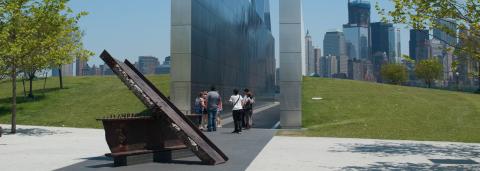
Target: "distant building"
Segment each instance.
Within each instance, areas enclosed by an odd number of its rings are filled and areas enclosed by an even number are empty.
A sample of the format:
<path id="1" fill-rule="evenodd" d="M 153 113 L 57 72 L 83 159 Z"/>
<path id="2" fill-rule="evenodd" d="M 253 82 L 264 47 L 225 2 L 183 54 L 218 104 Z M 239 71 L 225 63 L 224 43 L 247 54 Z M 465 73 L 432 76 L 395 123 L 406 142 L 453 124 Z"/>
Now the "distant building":
<path id="1" fill-rule="evenodd" d="M 369 1 L 363 0 L 352 0 L 354 1 L 349 0 L 348 3 L 348 14 L 349 24 L 354 24 L 360 27 L 369 27 L 370 19 L 370 13 L 371 5 Z"/>
<path id="2" fill-rule="evenodd" d="M 375 81 L 373 70 L 373 65 L 371 61 L 367 60 L 360 60 L 354 59 L 348 61 L 348 65 L 349 69 L 348 68 L 349 73 L 348 74 L 348 78 L 353 80 L 370 81 Z"/>
<path id="3" fill-rule="evenodd" d="M 314 76 L 318 77 L 319 75 L 320 77 L 320 62 L 322 55 L 321 49 L 319 48 L 314 48 L 314 57 L 315 63 Z"/>
<path id="4" fill-rule="evenodd" d="M 370 20 L 370 12 L 371 6 L 370 2 L 363 0 L 352 0 L 354 1 L 348 0 L 348 16 L 349 21 L 348 24 L 343 25 L 343 33 L 344 33 L 347 50 L 347 56 L 351 59 L 361 59 L 368 60 L 370 57 L 370 32 L 369 28 Z"/>
<path id="5" fill-rule="evenodd" d="M 74 76 L 74 67 L 73 63 L 69 64 L 62 65 L 61 72 L 62 70 L 62 76 Z M 59 72 L 58 68 L 54 68 L 56 69 L 52 69 L 52 76 L 55 77 L 59 76 Z"/>
<path id="6" fill-rule="evenodd" d="M 443 73 L 444 86 L 448 86 L 448 83 L 454 81 L 454 72 L 452 69 L 452 64 L 454 59 L 456 59 L 453 54 L 454 50 L 454 46 L 458 45 L 457 36 L 457 26 L 455 21 L 451 19 L 439 19 L 436 23 L 448 30 L 444 30 L 436 28 L 433 29 L 433 38 L 430 42 L 431 47 L 430 52 L 431 57 L 435 57 L 439 59 L 439 60 L 443 65 L 443 69 L 444 75 Z"/>
<path id="7" fill-rule="evenodd" d="M 382 76 L 381 74 L 381 70 L 383 66 L 389 63 L 389 59 L 386 52 L 377 52 L 372 55 L 373 73 L 375 78 L 377 82 L 383 82 Z"/>
<path id="8" fill-rule="evenodd" d="M 328 55 L 329 56 L 324 56 L 320 58 L 320 71 L 322 71 L 318 74 L 322 77 L 331 78 L 336 74 L 338 73 L 337 68 L 337 58 L 336 56 Z"/>
<path id="9" fill-rule="evenodd" d="M 395 51 L 397 52 L 396 55 L 396 63 L 401 63 L 403 58 L 402 56 L 401 43 L 401 33 L 400 29 L 397 29 L 396 32 L 396 37 L 395 42 L 396 40 L 396 46 L 397 50 Z"/>
<path id="10" fill-rule="evenodd" d="M 343 73 L 346 75 L 348 72 L 348 63 L 347 48 L 345 42 L 345 38 L 343 32 L 339 31 L 330 31 L 325 34 L 323 42 L 324 56 L 330 55 L 338 57 L 337 58 L 337 65 L 338 63 L 337 69 L 338 73 Z"/>
<path id="11" fill-rule="evenodd" d="M 76 65 L 76 76 L 85 76 L 89 75 L 89 68 L 87 63 L 88 62 L 80 59 L 81 58 L 76 58 L 76 63 L 75 61 Z"/>
<path id="12" fill-rule="evenodd" d="M 171 58 L 172 57 L 168 56 L 166 57 L 165 58 L 163 64 L 164 65 L 171 65 Z"/>
<path id="13" fill-rule="evenodd" d="M 102 76 L 103 74 L 101 69 L 95 65 L 93 65 L 91 69 L 91 71 L 90 71 L 92 76 Z"/>
<path id="14" fill-rule="evenodd" d="M 162 65 L 157 66 L 157 68 L 155 70 L 155 74 L 170 74 L 171 64 L 171 57 L 169 56 L 167 57 L 165 57 L 165 58 Z"/>
<path id="15" fill-rule="evenodd" d="M 411 29 L 410 32 L 409 51 L 409 55 L 412 59 L 417 61 L 424 60 L 429 58 L 429 30 L 421 30 Z"/>
<path id="16" fill-rule="evenodd" d="M 455 73 L 455 79 L 458 79 L 459 83 L 464 86 L 475 86 L 475 82 L 480 83 L 477 76 L 476 78 L 473 73 L 477 73 L 480 63 L 477 61 L 472 59 L 469 55 L 469 54 L 462 52 L 457 56 L 455 60 L 459 63 L 457 71 L 459 73 Z M 459 30 L 459 34 L 463 37 L 470 37 L 471 35 L 472 34 L 465 30 L 460 29 L 462 30 Z M 464 46 L 466 42 L 462 41 L 462 39 L 460 39 L 458 45 L 459 46 Z"/>
<path id="17" fill-rule="evenodd" d="M 113 75 L 114 75 L 113 71 L 106 65 L 100 65 L 99 67 L 102 73 L 102 75 L 106 76 Z"/>
<path id="18" fill-rule="evenodd" d="M 323 42 L 323 47 L 324 53 L 325 55 L 340 56 L 346 56 L 347 52 L 346 51 L 345 38 L 343 32 L 339 31 L 330 31 L 325 34 Z"/>
<path id="19" fill-rule="evenodd" d="M 396 61 L 397 53 L 401 53 L 397 50 L 395 28 L 394 29 L 393 24 L 380 22 L 370 23 L 371 33 L 371 50 L 372 54 L 381 54 L 385 53 L 387 57 L 389 63 L 395 63 Z"/>
<path id="20" fill-rule="evenodd" d="M 369 41 L 370 43 L 369 34 L 369 28 L 367 27 L 361 27 L 354 25 L 344 25 L 343 28 L 343 32 L 345 36 L 345 40 L 347 49 L 347 56 L 351 59 L 368 59 L 369 57 Z"/>
<path id="21" fill-rule="evenodd" d="M 441 42 L 446 44 L 450 46 L 456 46 L 458 42 L 457 39 L 457 25 L 455 20 L 449 19 L 438 19 L 437 22 L 441 27 L 444 27 L 444 29 L 448 29 L 446 33 L 444 30 L 438 28 L 434 28 L 433 31 L 433 37 L 436 39 L 441 41 Z"/>
<path id="22" fill-rule="evenodd" d="M 343 76 L 339 76 L 342 78 L 346 78 L 348 73 L 348 57 L 346 56 L 338 56 L 337 59 L 337 74 L 340 75 L 345 75 Z"/>
<path id="23" fill-rule="evenodd" d="M 305 66 L 307 76 L 311 76 L 315 74 L 315 66 L 314 51 L 313 42 L 308 30 L 307 31 L 305 38 L 305 57 L 306 61 Z"/>
<path id="24" fill-rule="evenodd" d="M 156 69 L 159 65 L 159 63 L 158 58 L 151 56 L 139 56 L 138 61 L 138 68 L 140 72 L 146 75 L 153 74 L 155 74 Z"/>

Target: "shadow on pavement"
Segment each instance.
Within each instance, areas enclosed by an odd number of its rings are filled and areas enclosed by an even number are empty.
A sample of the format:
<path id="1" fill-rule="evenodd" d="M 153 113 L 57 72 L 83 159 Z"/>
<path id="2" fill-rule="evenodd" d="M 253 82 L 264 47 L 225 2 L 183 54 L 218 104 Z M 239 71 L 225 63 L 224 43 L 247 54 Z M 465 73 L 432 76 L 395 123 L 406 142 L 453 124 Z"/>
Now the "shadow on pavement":
<path id="1" fill-rule="evenodd" d="M 439 146 L 427 144 L 411 143 L 389 143 L 379 142 L 381 143 L 369 144 L 339 144 L 345 149 L 333 149 L 329 152 L 342 152 L 361 153 L 365 153 L 374 154 L 380 156 L 403 155 L 419 155 L 426 156 L 439 155 L 448 157 L 459 158 L 476 158 L 480 156 L 480 147 L 473 145 L 468 145 L 454 144 Z"/>
<path id="2" fill-rule="evenodd" d="M 413 170 L 443 170 L 447 171 L 452 170 L 479 170 L 480 168 L 478 165 L 458 165 L 454 166 L 450 165 L 447 166 L 443 165 L 434 165 L 426 163 L 425 164 L 403 163 L 395 163 L 377 162 L 377 163 L 367 166 L 363 167 L 355 166 L 351 166 L 342 168 L 341 170 Z"/>
<path id="3" fill-rule="evenodd" d="M 64 131 L 60 131 L 50 130 L 39 128 L 17 128 L 16 130 L 16 134 L 14 135 L 23 136 L 44 136 L 62 134 L 67 134 L 72 132 Z M 4 135 L 11 135 L 13 134 L 10 134 L 11 130 L 12 129 L 9 129 L 3 128 Z"/>

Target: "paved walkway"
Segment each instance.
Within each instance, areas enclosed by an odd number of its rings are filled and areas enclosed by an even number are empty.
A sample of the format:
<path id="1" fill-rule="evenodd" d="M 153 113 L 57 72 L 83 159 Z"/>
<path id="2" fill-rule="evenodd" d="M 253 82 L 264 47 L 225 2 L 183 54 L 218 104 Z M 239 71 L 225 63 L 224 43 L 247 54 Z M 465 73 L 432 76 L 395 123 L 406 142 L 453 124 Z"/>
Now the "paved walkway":
<path id="1" fill-rule="evenodd" d="M 455 143 L 445 142 L 396 141 L 386 140 L 356 139 L 332 138 L 285 137 L 275 136 L 270 142 L 256 158 L 247 170 L 254 171 L 284 171 L 296 170 L 300 171 L 337 170 L 480 170 L 480 144 Z"/>
<path id="2" fill-rule="evenodd" d="M 230 133 L 232 128 L 220 128 L 218 132 L 205 134 L 227 154 L 230 159 L 227 163 L 215 166 L 198 165 L 198 159 L 194 157 L 183 159 L 174 164 L 160 163 L 152 163 L 114 168 L 112 160 L 103 155 L 108 152 L 108 147 L 105 141 L 104 131 L 100 129 L 86 129 L 28 126 L 18 126 L 18 134 L 12 135 L 5 135 L 0 138 L 0 170 L 4 171 L 17 170 L 113 170 L 156 170 L 160 169 L 172 171 L 181 170 L 212 171 L 219 170 L 240 171 L 244 170 L 257 171 L 324 170 L 480 170 L 480 144 L 441 142 L 413 141 L 380 140 L 364 139 L 296 137 L 290 137 L 274 136 L 276 130 L 266 129 L 257 129 L 262 127 L 269 128 L 273 123 L 271 118 L 278 118 L 278 106 L 268 109 L 255 117 L 258 127 L 239 135 Z M 9 128 L 9 125 L 0 125 L 4 128 Z"/>
<path id="3" fill-rule="evenodd" d="M 32 171 L 51 170 L 63 167 L 87 160 L 93 157 L 104 155 L 108 149 L 105 139 L 103 130 L 99 129 L 55 128 L 57 127 L 24 126 L 19 125 L 17 129 L 17 134 L 13 135 L 4 134 L 0 139 L 0 170 L 5 171 Z M 4 129 L 11 127 L 8 125 L 0 125 Z M 3 130 L 6 132 L 10 132 L 10 130 Z"/>

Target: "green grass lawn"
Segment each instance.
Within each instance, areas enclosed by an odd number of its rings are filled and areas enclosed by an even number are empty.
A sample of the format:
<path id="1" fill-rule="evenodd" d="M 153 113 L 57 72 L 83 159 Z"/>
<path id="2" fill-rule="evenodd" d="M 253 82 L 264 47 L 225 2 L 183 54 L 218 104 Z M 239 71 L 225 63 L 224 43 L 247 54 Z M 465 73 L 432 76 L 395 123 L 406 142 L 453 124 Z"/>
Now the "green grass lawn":
<path id="1" fill-rule="evenodd" d="M 114 114 L 138 112 L 145 110 L 144 106 L 128 89 L 116 76 L 110 76 L 106 77 L 66 77 L 64 80 L 64 89 L 59 89 L 59 83 L 58 78 L 50 78 L 47 80 L 46 89 L 43 89 L 43 80 L 34 81 L 34 91 L 35 99 L 24 99 L 22 83 L 18 81 L 18 93 L 19 99 L 17 119 L 17 124 L 31 125 L 54 126 L 77 127 L 102 128 L 101 122 L 94 120 L 99 117 Z M 11 99 L 11 82 L 0 82 L 0 123 L 9 124 L 11 117 L 10 107 Z M 169 77 L 164 74 L 159 76 L 149 76 L 148 79 L 152 81 L 167 97 L 169 93 Z"/>
<path id="2" fill-rule="evenodd" d="M 307 131 L 286 133 L 290 135 L 365 138 L 425 140 L 470 142 L 480 142 L 480 95 L 447 91 L 369 83 L 356 81 L 313 78 L 305 77 L 303 88 L 303 124 Z M 145 107 L 140 102 L 117 77 L 65 77 L 65 89 L 58 89 L 58 78 L 48 78 L 46 89 L 43 91 L 43 80 L 34 81 L 35 99 L 28 99 L 23 97 L 23 88 L 20 81 L 18 85 L 19 104 L 17 120 L 18 124 L 52 126 L 102 128 L 101 122 L 96 122 L 95 118 L 120 113 L 134 113 L 144 111 Z M 0 123 L 9 124 L 11 115 L 10 110 L 11 82 L 0 82 Z M 168 96 L 169 92 L 169 77 L 165 75 L 148 77 L 158 88 Z M 312 97 L 322 97 L 324 100 L 312 100 Z"/>
<path id="3" fill-rule="evenodd" d="M 447 141 L 472 142 L 480 142 L 480 95 L 438 90 L 388 85 L 347 80 L 339 80 L 315 78 L 305 78 L 303 84 L 303 121 L 304 127 L 308 128 L 303 134 L 309 136 L 343 137 L 360 138 L 397 139 Z M 312 97 L 321 97 L 325 100 L 312 100 Z"/>

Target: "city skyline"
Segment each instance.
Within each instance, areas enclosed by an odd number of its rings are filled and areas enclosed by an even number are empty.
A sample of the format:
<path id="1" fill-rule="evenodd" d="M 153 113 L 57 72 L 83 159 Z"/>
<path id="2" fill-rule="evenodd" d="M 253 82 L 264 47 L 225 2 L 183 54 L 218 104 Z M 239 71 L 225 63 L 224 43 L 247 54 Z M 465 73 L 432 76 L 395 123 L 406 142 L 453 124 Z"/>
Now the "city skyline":
<path id="1" fill-rule="evenodd" d="M 117 56 L 122 59 L 127 59 L 132 60 L 139 56 L 157 56 L 162 62 L 166 56 L 170 56 L 170 1 L 160 1 L 148 0 L 140 1 L 134 4 L 109 0 L 101 1 L 81 1 L 75 0 L 70 2 L 70 5 L 74 11 L 86 11 L 90 14 L 83 18 L 80 23 L 81 27 L 85 32 L 84 42 L 87 49 L 94 51 L 96 55 L 89 59 L 89 64 L 101 65 L 102 63 L 98 57 L 99 53 L 104 49 L 111 51 L 113 55 Z M 314 47 L 323 47 L 324 34 L 330 30 L 342 30 L 342 25 L 348 22 L 348 11 L 347 0 L 343 1 L 330 1 L 304 0 L 303 3 L 305 30 L 310 30 Z M 272 30 L 276 43 L 276 50 L 277 68 L 279 59 L 278 28 L 278 0 L 270 0 L 271 6 Z M 371 22 L 379 21 L 380 17 L 374 9 L 374 5 L 379 2 L 381 6 L 387 9 L 391 9 L 391 3 L 387 1 L 371 0 L 372 7 L 371 14 Z M 401 28 L 402 40 L 402 54 L 408 54 L 408 30 L 403 27 L 396 25 L 397 28 Z M 320 16 L 329 16 L 327 17 L 318 17 Z"/>

